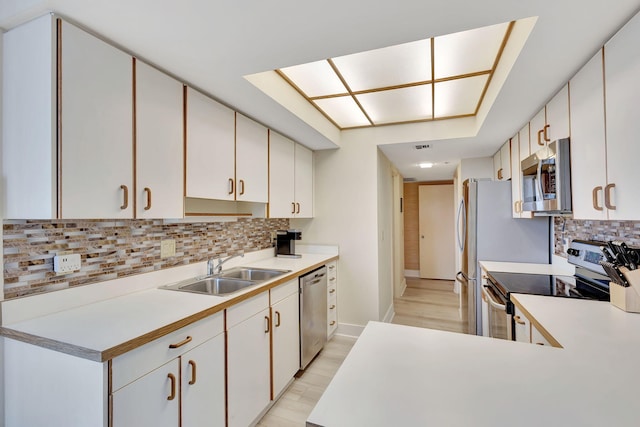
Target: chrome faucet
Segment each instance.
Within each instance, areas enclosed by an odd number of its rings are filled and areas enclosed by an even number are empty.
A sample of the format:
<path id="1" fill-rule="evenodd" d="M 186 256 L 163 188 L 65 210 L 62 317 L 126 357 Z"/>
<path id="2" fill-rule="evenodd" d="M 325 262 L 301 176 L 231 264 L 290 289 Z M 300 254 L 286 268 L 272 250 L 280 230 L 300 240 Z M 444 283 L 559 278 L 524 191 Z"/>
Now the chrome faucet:
<path id="1" fill-rule="evenodd" d="M 218 264 L 214 267 L 214 262 L 216 258 L 212 258 L 208 260 L 207 265 L 207 276 L 210 276 L 214 274 L 220 274 L 222 271 L 222 265 L 228 261 L 234 258 L 239 257 L 244 257 L 244 253 L 233 255 L 224 259 L 220 258 L 217 258 Z"/>

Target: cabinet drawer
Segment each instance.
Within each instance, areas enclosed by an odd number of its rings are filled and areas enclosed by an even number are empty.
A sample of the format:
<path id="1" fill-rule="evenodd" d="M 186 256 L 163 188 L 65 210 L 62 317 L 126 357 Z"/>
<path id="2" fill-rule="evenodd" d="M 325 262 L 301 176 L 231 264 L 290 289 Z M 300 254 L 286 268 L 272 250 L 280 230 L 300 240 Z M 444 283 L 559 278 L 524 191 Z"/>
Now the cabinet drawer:
<path id="1" fill-rule="evenodd" d="M 265 292 L 231 307 L 226 310 L 226 324 L 227 330 L 247 319 L 259 312 L 268 308 L 269 306 L 269 292 Z"/>
<path id="2" fill-rule="evenodd" d="M 299 293 L 299 285 L 298 278 L 290 281 L 271 289 L 270 291 L 271 295 L 271 303 L 272 305 L 295 293 Z"/>
<path id="3" fill-rule="evenodd" d="M 223 332 L 223 313 L 218 313 L 169 334 L 113 359 L 112 364 L 112 393 L 182 354 Z M 188 339 L 188 341 L 176 348 L 169 348 L 173 344 L 178 344 Z"/>

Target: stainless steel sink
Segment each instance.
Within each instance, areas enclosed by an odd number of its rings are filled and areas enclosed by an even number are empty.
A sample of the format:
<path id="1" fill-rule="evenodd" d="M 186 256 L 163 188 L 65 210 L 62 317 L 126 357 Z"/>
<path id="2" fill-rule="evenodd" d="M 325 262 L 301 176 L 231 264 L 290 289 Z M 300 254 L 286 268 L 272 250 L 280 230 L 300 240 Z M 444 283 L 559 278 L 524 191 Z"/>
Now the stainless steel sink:
<path id="1" fill-rule="evenodd" d="M 167 287 L 170 289 L 215 295 L 223 295 L 232 293 L 257 284 L 255 281 L 233 279 L 220 277 L 207 277 L 193 282 L 171 287 Z"/>
<path id="2" fill-rule="evenodd" d="M 181 282 L 174 284 L 160 287 L 166 289 L 214 295 L 227 295 L 275 278 L 290 272 L 290 270 L 282 270 L 244 267 L 237 267 L 224 272 L 211 276 Z"/>
<path id="3" fill-rule="evenodd" d="M 264 268 L 236 267 L 220 274 L 220 277 L 226 278 L 230 278 L 253 281 L 260 282 L 270 280 L 290 272 L 290 270 L 262 269 Z"/>

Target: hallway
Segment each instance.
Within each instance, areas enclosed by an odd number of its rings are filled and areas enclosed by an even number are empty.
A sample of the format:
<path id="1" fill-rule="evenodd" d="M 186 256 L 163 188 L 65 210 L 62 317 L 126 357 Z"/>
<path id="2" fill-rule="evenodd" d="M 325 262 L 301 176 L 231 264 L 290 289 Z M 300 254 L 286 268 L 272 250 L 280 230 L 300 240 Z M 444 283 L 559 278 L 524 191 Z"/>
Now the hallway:
<path id="1" fill-rule="evenodd" d="M 463 324 L 459 316 L 458 303 L 458 295 L 453 292 L 453 281 L 423 279 L 406 277 L 407 287 L 402 296 L 394 299 L 395 315 L 391 323 L 412 326 L 443 330 L 464 333 Z"/>

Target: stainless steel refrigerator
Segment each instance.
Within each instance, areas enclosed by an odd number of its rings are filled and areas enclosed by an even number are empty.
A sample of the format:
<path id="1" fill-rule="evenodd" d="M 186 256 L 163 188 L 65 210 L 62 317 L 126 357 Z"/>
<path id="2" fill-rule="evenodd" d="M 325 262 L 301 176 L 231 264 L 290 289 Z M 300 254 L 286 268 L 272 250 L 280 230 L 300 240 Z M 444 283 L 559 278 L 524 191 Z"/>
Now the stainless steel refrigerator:
<path id="1" fill-rule="evenodd" d="M 550 263 L 550 217 L 536 217 L 532 219 L 516 219 L 512 218 L 511 199 L 511 183 L 507 181 L 496 181 L 468 179 L 463 184 L 463 192 L 458 210 L 457 231 L 458 247 L 461 252 L 461 270 L 455 278 L 461 283 L 461 308 L 463 321 L 468 324 L 468 333 L 482 335 L 481 290 L 481 275 L 478 261 L 502 261 L 507 262 Z"/>

